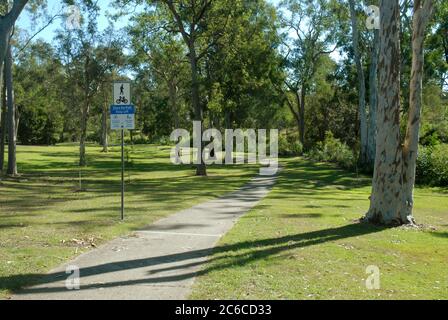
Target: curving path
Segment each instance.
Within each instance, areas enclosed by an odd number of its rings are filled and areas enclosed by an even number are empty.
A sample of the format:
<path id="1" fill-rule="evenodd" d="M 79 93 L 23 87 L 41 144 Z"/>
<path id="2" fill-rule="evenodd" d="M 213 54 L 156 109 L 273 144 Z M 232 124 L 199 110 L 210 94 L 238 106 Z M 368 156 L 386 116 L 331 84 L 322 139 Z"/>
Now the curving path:
<path id="1" fill-rule="evenodd" d="M 268 194 L 275 182 L 276 177 L 267 177 L 257 176 L 246 185 L 233 193 L 182 211 L 160 220 L 143 230 L 136 232 L 130 236 L 118 238 L 107 243 L 94 250 L 84 254 L 52 271 L 42 279 L 41 284 L 23 290 L 12 299 L 97 299 L 101 300 L 134 299 L 187 299 L 197 272 L 201 269 L 212 249 L 223 235 L 232 228 L 237 219 L 253 207 Z M 67 266 L 78 266 L 80 271 L 80 290 L 70 290 L 66 289 Z"/>

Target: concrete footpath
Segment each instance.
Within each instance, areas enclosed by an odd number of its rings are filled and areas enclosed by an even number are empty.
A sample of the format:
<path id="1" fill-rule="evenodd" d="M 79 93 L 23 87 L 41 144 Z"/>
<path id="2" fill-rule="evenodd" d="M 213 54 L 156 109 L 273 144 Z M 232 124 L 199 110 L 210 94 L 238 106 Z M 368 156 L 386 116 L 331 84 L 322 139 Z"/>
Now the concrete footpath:
<path id="1" fill-rule="evenodd" d="M 176 213 L 158 221 L 150 226 L 129 236 L 115 239 L 53 270 L 41 280 L 40 284 L 23 290 L 11 298 L 16 300 L 43 299 L 95 299 L 104 300 L 131 299 L 186 299 L 190 293 L 196 275 L 202 268 L 213 248 L 224 234 L 231 229 L 237 219 L 253 207 L 268 194 L 275 182 L 276 177 L 266 177 L 258 176 L 243 187 L 232 193 L 219 198 Z M 67 266 L 78 266 L 80 274 L 80 290 L 68 290 L 65 284 L 70 274 L 66 274 Z M 67 281 L 72 284 L 77 282 Z"/>

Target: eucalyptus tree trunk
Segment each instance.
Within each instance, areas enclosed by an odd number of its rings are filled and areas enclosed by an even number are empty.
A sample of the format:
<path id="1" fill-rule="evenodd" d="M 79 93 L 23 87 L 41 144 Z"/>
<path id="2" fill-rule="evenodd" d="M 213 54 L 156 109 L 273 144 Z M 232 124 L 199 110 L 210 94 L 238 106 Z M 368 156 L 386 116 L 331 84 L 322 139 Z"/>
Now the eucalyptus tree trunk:
<path id="1" fill-rule="evenodd" d="M 0 134 L 0 172 L 3 172 L 4 166 L 5 154 L 5 150 L 6 128 L 6 119 L 7 115 L 6 98 L 6 87 L 4 79 L 4 73 L 1 77 L 3 81 L 1 85 L 2 94 L 1 103 L 1 116 L 0 127 L 1 125 Z"/>
<path id="2" fill-rule="evenodd" d="M 400 9 L 398 0 L 381 0 L 380 5 L 381 17 L 379 67 L 379 92 L 377 122 L 378 125 L 376 155 L 370 207 L 365 219 L 372 222 L 390 225 L 414 224 L 414 219 L 412 214 L 413 204 L 413 190 L 415 179 L 415 170 L 418 145 L 418 134 L 420 121 L 423 67 L 423 47 L 425 31 L 430 17 L 433 5 L 433 0 L 422 1 L 418 0 L 414 1 L 413 34 L 412 46 L 413 50 L 413 59 L 411 77 L 409 118 L 406 136 L 403 147 L 400 136 Z"/>
<path id="3" fill-rule="evenodd" d="M 425 32 L 433 10 L 433 0 L 414 0 L 413 28 L 412 43 L 412 65 L 410 87 L 409 112 L 406 135 L 403 146 L 403 201 L 404 206 L 403 211 L 403 215 L 408 216 L 412 216 L 413 204 L 413 194 L 415 179 L 416 162 L 417 158 L 419 141 L 419 132 L 421 120 L 422 100 L 422 83 L 424 63 L 424 48 Z"/>
<path id="4" fill-rule="evenodd" d="M 4 61 L 6 57 L 9 44 L 10 36 L 11 31 L 16 21 L 26 4 L 27 4 L 28 0 L 14 0 L 12 5 L 11 10 L 8 11 L 8 6 L 6 1 L 0 2 L 0 4 L 3 8 L 4 6 L 3 11 L 8 12 L 1 15 L 0 18 L 0 61 Z M 3 71 L 3 63 L 0 63 L 0 75 Z"/>
<path id="5" fill-rule="evenodd" d="M 380 7 L 381 19 L 380 24 L 379 78 L 379 88 L 377 118 L 378 131 L 377 136 L 376 156 L 370 201 L 370 208 L 366 216 L 367 220 L 375 223 L 388 224 L 400 224 L 412 222 L 401 214 L 402 164 L 402 155 L 400 133 L 400 16 L 400 6 L 398 0 L 380 0 Z"/>
<path id="6" fill-rule="evenodd" d="M 379 30 L 374 30 L 373 44 L 372 48 L 371 57 L 371 62 L 369 72 L 369 119 L 368 132 L 367 155 L 367 163 L 369 168 L 373 168 L 375 163 L 376 141 L 377 129 L 376 120 L 377 116 L 378 96 L 378 71 L 379 37 Z"/>
<path id="7" fill-rule="evenodd" d="M 366 166 L 368 157 L 367 156 L 368 148 L 367 133 L 368 135 L 367 128 L 366 103 L 366 96 L 365 77 L 362 62 L 361 53 L 359 49 L 359 39 L 358 20 L 357 18 L 354 0 L 349 0 L 350 11 L 352 30 L 352 37 L 354 53 L 355 60 L 358 78 L 358 89 L 359 93 L 358 110 L 360 130 L 360 154 L 359 161 L 362 166 Z"/>
<path id="8" fill-rule="evenodd" d="M 17 175 L 16 150 L 16 118 L 15 103 L 13 86 L 12 63 L 13 63 L 12 56 L 11 46 L 9 45 L 7 50 L 7 54 L 5 62 L 5 82 L 7 90 L 8 122 L 8 158 L 7 175 Z"/>

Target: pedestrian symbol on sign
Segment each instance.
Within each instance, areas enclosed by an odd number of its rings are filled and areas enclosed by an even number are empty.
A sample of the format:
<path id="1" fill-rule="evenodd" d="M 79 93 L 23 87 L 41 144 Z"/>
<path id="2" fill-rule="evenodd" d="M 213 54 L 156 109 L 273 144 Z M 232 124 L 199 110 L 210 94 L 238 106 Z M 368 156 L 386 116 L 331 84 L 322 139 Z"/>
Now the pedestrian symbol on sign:
<path id="1" fill-rule="evenodd" d="M 130 83 L 125 81 L 118 81 L 114 83 L 113 91 L 114 95 L 114 100 L 113 100 L 116 105 L 127 105 L 131 104 L 131 100 Z"/>

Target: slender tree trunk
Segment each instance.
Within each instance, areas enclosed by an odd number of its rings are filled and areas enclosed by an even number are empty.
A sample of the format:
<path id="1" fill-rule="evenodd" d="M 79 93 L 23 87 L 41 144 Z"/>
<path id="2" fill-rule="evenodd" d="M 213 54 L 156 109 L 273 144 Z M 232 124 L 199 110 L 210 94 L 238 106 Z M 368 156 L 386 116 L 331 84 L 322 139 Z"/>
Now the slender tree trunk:
<path id="1" fill-rule="evenodd" d="M 8 158 L 7 175 L 17 175 L 16 150 L 16 122 L 15 115 L 16 117 L 14 94 L 13 86 L 12 63 L 12 55 L 11 46 L 8 46 L 7 55 L 5 62 L 5 80 L 7 91 L 8 118 Z"/>
<path id="2" fill-rule="evenodd" d="M 0 116 L 0 173 L 3 173 L 4 165 L 5 148 L 6 128 L 6 119 L 7 115 L 6 108 L 6 88 L 4 84 L 4 71 L 3 73 L 4 60 L 1 60 L 0 67 L 0 87 L 1 93 Z M 8 4 L 7 0 L 0 0 L 0 15 L 2 16 L 6 14 Z"/>
<path id="3" fill-rule="evenodd" d="M 7 13 L 3 13 L 0 21 L 0 61 L 4 61 L 6 57 L 8 49 L 11 31 L 17 19 L 23 10 L 28 1 L 29 0 L 14 0 L 11 8 Z M 4 73 L 3 72 L 3 63 L 0 63 L 0 74 Z M 6 9 L 8 10 L 7 6 L 7 2 L 3 1 L 0 4 L 6 5 Z"/>
<path id="4" fill-rule="evenodd" d="M 193 38 L 190 42 L 189 54 L 190 54 L 191 73 L 192 77 L 192 103 L 194 111 L 195 121 L 201 122 L 201 127 L 203 130 L 203 112 L 200 104 L 199 91 L 198 73 L 197 64 L 197 58 Z M 197 161 L 196 176 L 207 176 L 206 166 L 202 158 L 202 153 L 200 149 L 196 157 L 198 157 Z M 202 133 L 199 138 L 201 142 L 200 142 L 201 150 L 203 146 L 202 139 Z"/>
<path id="5" fill-rule="evenodd" d="M 414 5 L 412 48 L 413 55 L 412 58 L 412 66 L 410 86 L 410 102 L 406 136 L 403 146 L 403 162 L 404 166 L 403 171 L 403 216 L 412 217 L 413 205 L 413 193 L 415 181 L 416 159 L 417 159 L 419 140 L 419 132 L 421 120 L 422 100 L 422 83 L 424 63 L 424 48 L 425 33 L 433 8 L 433 0 L 415 0 Z"/>
<path id="6" fill-rule="evenodd" d="M 180 124 L 178 111 L 177 104 L 177 87 L 174 79 L 170 79 L 168 82 L 169 99 L 171 111 L 173 115 L 173 119 L 174 129 L 176 129 L 180 128 Z"/>
<path id="7" fill-rule="evenodd" d="M 229 110 L 225 110 L 225 128 L 228 129 L 232 129 L 232 127 L 231 112 Z"/>
<path id="8" fill-rule="evenodd" d="M 302 145 L 305 149 L 305 100 L 307 92 L 307 88 L 306 85 L 302 85 L 300 101 L 299 108 L 299 138 Z"/>
<path id="9" fill-rule="evenodd" d="M 104 94 L 103 108 L 102 113 L 102 145 L 103 147 L 102 152 L 108 153 L 108 125 L 107 121 L 108 115 L 108 109 L 107 96 Z"/>
<path id="10" fill-rule="evenodd" d="M 80 145 L 80 154 L 79 165 L 81 166 L 85 166 L 87 165 L 86 156 L 86 146 L 87 130 L 88 116 L 90 107 L 89 102 L 85 102 L 87 103 L 82 107 L 81 116 L 81 124 Z"/>
<path id="11" fill-rule="evenodd" d="M 294 107 L 294 104 L 290 101 L 286 94 L 284 94 L 281 90 L 280 92 L 285 95 L 284 96 L 284 102 L 286 102 L 297 124 L 297 128 L 299 132 L 299 142 L 302 143 L 302 138 L 303 138 L 300 134 L 302 126 L 300 114 L 301 98 L 300 92 L 297 90 L 294 91 L 295 100 L 295 104 L 297 108 L 297 111 Z M 291 87 L 290 90 L 292 89 Z"/>
<path id="12" fill-rule="evenodd" d="M 370 208 L 366 216 L 367 220 L 376 223 L 398 225 L 411 222 L 401 215 L 402 162 L 402 155 L 400 133 L 400 10 L 399 0 L 380 0 L 380 7 L 381 16 L 379 66 L 379 91 L 377 117 L 378 130 L 374 173 L 373 178 Z"/>
<path id="13" fill-rule="evenodd" d="M 16 142 L 18 139 L 18 133 L 20 122 L 20 114 L 19 109 L 17 105 L 15 105 L 15 132 Z"/>
<path id="14" fill-rule="evenodd" d="M 7 105 L 6 98 L 6 87 L 4 79 L 4 75 L 5 74 L 1 75 L 2 81 L 3 79 L 1 86 L 2 93 L 1 102 L 1 118 L 0 145 L 0 172 L 2 172 L 2 174 L 4 169 L 5 151 L 6 127 L 7 108 L 6 103 Z"/>
<path id="15" fill-rule="evenodd" d="M 365 77 L 362 62 L 361 54 L 359 48 L 359 39 L 358 20 L 357 18 L 354 0 L 349 0 L 351 20 L 352 30 L 353 46 L 356 66 L 357 70 L 358 77 L 359 103 L 358 101 L 359 114 L 360 136 L 360 154 L 359 161 L 362 166 L 366 166 L 368 157 L 367 156 L 368 145 L 367 136 L 367 127 L 366 104 L 366 100 Z"/>
<path id="16" fill-rule="evenodd" d="M 378 30 L 374 30 L 374 34 L 372 50 L 371 55 L 371 61 L 369 73 L 369 117 L 367 153 L 367 163 L 369 168 L 373 168 L 375 161 L 376 143 L 377 127 L 376 123 L 378 100 L 378 68 L 379 34 Z"/>

